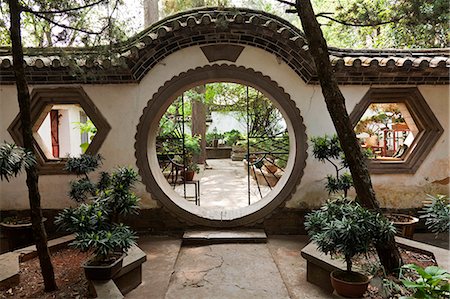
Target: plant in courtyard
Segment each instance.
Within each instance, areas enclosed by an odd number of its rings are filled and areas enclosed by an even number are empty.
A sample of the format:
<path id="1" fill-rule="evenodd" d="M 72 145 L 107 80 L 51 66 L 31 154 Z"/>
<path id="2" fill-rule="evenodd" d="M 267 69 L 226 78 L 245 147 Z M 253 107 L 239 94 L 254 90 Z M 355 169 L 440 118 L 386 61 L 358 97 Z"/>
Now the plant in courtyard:
<path id="1" fill-rule="evenodd" d="M 79 157 L 73 158 L 75 157 L 69 158 L 64 169 L 73 174 L 77 175 L 78 179 L 70 182 L 70 188 L 69 195 L 71 199 L 77 202 L 85 202 L 89 196 L 93 196 L 97 195 L 98 191 L 103 189 L 97 188 L 100 187 L 104 188 L 102 184 L 98 186 L 89 178 L 88 174 L 96 170 L 101 164 L 103 159 L 100 154 L 94 155 L 90 155 L 84 154 Z M 101 176 L 106 178 L 107 174 L 102 172 Z M 100 180 L 101 183 L 104 180 Z"/>
<path id="2" fill-rule="evenodd" d="M 212 146 L 217 147 L 218 145 L 219 140 L 224 138 L 224 134 L 218 133 L 218 131 L 216 127 L 214 127 L 212 131 L 206 134 L 206 143 L 210 146 Z"/>
<path id="3" fill-rule="evenodd" d="M 224 137 L 224 140 L 226 145 L 231 146 L 235 144 L 238 140 L 242 139 L 242 135 L 238 130 L 234 129 L 223 133 Z"/>
<path id="4" fill-rule="evenodd" d="M 435 196 L 431 195 L 427 195 L 429 200 L 432 202 L 424 204 L 426 205 L 421 212 L 425 213 L 419 217 L 426 219 L 425 225 L 434 233 L 448 232 L 450 227 L 450 197 L 443 195 L 437 195 Z"/>
<path id="5" fill-rule="evenodd" d="M 23 170 L 36 163 L 36 159 L 32 153 L 16 145 L 5 142 L 0 145 L 0 180 L 4 180 L 9 181 L 9 179 L 16 176 Z"/>
<path id="6" fill-rule="evenodd" d="M 84 177 L 71 185 L 70 196 L 77 202 L 83 202 L 77 207 L 64 209 L 58 216 L 55 222 L 60 228 L 75 234 L 75 240 L 70 244 L 82 251 L 92 250 L 94 257 L 92 263 L 107 263 L 117 258 L 117 253 L 124 253 L 135 243 L 136 237 L 133 231 L 119 221 L 121 216 L 138 213 L 138 203 L 139 199 L 131 190 L 138 177 L 136 171 L 127 167 L 119 167 L 110 174 L 105 172 L 101 173 L 99 181 L 95 184 L 86 175 L 99 167 L 101 160 L 99 155 L 93 156 L 83 155 L 79 158 L 69 158 L 65 169 Z M 92 195 L 92 201 L 88 203 L 84 202 L 87 198 L 87 194 Z"/>
<path id="7" fill-rule="evenodd" d="M 201 138 L 200 136 L 192 136 L 188 134 L 185 134 L 184 139 L 184 145 L 186 156 L 186 161 L 191 162 L 195 156 L 198 156 L 201 152 L 200 142 Z"/>
<path id="8" fill-rule="evenodd" d="M 29 168 L 31 165 L 35 165 L 36 160 L 33 154 L 23 148 L 11 143 L 4 142 L 4 143 L 0 145 L 0 179 L 1 181 L 5 180 L 9 182 L 12 177 L 15 177 L 19 174 L 25 169 Z M 2 221 L 3 223 L 14 224 L 21 224 L 30 223 L 30 218 L 28 217 L 23 218 L 13 217 L 5 217 Z"/>
<path id="9" fill-rule="evenodd" d="M 90 119 L 86 119 L 88 120 L 85 122 L 75 122 L 76 127 L 80 130 L 80 134 L 87 134 L 89 140 L 80 144 L 80 148 L 84 154 L 95 136 L 96 132 L 97 134 L 97 129 L 93 123 Z"/>
<path id="10" fill-rule="evenodd" d="M 328 175 L 325 187 L 329 194 L 336 193 L 342 191 L 346 198 L 348 191 L 353 185 L 353 181 L 351 175 L 347 172 L 341 174 L 341 171 L 347 168 L 344 155 L 337 135 L 330 136 L 326 135 L 322 137 L 312 137 L 311 140 L 313 144 L 313 157 L 321 162 L 328 161 L 335 169 L 335 175 Z"/>
<path id="11" fill-rule="evenodd" d="M 439 267 L 435 266 L 430 266 L 423 268 L 413 264 L 409 264 L 402 266 L 402 269 L 408 269 L 413 271 L 420 276 L 414 281 L 407 279 L 401 281 L 406 287 L 411 289 L 415 291 L 413 297 L 401 297 L 401 299 L 415 298 L 432 299 L 440 299 L 449 298 L 450 294 L 450 286 L 449 282 L 450 278 L 450 274 L 445 270 Z"/>
<path id="12" fill-rule="evenodd" d="M 367 253 L 371 247 L 377 243 L 384 242 L 394 238 L 395 229 L 391 223 L 379 214 L 368 210 L 364 208 L 357 202 L 344 197 L 340 197 L 329 201 L 318 210 L 312 212 L 306 216 L 305 223 L 305 227 L 313 242 L 317 244 L 319 250 L 325 253 L 333 256 L 342 255 L 345 259 L 347 271 L 350 272 L 352 268 L 352 259 L 355 255 Z"/>

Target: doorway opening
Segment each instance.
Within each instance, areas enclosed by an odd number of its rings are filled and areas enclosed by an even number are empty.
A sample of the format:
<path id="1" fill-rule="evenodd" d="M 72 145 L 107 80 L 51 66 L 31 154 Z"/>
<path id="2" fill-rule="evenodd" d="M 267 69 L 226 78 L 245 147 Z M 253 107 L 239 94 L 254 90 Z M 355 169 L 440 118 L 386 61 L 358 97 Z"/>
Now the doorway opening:
<path id="1" fill-rule="evenodd" d="M 193 204 L 211 209 L 230 210 L 254 204 L 272 192 L 285 173 L 289 157 L 289 134 L 286 122 L 281 112 L 270 99 L 257 89 L 242 84 L 218 82 L 196 86 L 184 92 L 169 106 L 159 122 L 159 127 L 156 145 L 156 152 L 160 168 L 164 176 L 177 194 Z"/>
<path id="2" fill-rule="evenodd" d="M 306 130 L 299 110 L 289 96 L 277 83 L 261 73 L 247 68 L 224 64 L 200 67 L 181 73 L 165 83 L 152 97 L 144 109 L 137 128 L 135 150 L 139 172 L 148 192 L 167 210 L 179 219 L 188 223 L 213 227 L 233 227 L 251 224 L 262 220 L 284 204 L 291 197 L 301 180 L 307 157 L 307 141 Z M 250 119 L 254 110 L 241 109 L 241 117 L 245 128 L 242 132 L 237 129 L 214 124 L 212 118 L 220 119 L 221 111 L 214 111 L 217 107 L 210 108 L 211 120 L 203 138 L 197 136 L 200 125 L 206 127 L 207 121 L 196 121 L 196 116 L 185 112 L 192 109 L 196 94 L 205 92 L 205 97 L 210 99 L 208 89 L 210 84 L 223 91 L 218 93 L 222 98 L 230 94 L 233 88 L 243 90 L 240 103 L 249 108 L 254 104 L 266 105 L 265 109 L 257 110 L 264 112 L 271 110 L 279 120 L 264 125 L 262 135 L 253 134 L 251 129 L 253 125 Z M 221 202 L 212 199 L 224 197 L 225 180 L 218 178 L 209 192 L 204 192 L 209 182 L 206 175 L 209 167 L 223 174 L 225 167 L 214 164 L 222 159 L 204 158 L 208 167 L 203 166 L 203 174 L 195 174 L 193 178 L 185 178 L 188 168 L 196 168 L 189 162 L 195 162 L 200 169 L 202 152 L 217 155 L 230 163 L 230 169 L 237 169 L 232 163 L 238 163 L 239 171 L 243 174 L 240 185 L 243 196 L 236 196 L 238 202 Z M 223 153 L 227 140 L 235 145 L 244 145 L 244 149 L 237 161 L 232 161 L 233 153 Z M 192 142 L 197 143 L 204 142 L 205 151 L 200 150 L 190 156 L 188 150 Z M 171 138 L 160 138 L 171 131 Z M 230 188 L 237 188 L 238 184 L 230 182 Z M 234 103 L 230 101 L 228 107 L 235 107 Z M 253 121 L 260 121 L 263 117 L 256 117 Z M 200 203 L 195 199 L 200 195 Z M 204 112 L 205 118 L 210 115 Z M 206 146 L 207 140 L 210 146 Z"/>

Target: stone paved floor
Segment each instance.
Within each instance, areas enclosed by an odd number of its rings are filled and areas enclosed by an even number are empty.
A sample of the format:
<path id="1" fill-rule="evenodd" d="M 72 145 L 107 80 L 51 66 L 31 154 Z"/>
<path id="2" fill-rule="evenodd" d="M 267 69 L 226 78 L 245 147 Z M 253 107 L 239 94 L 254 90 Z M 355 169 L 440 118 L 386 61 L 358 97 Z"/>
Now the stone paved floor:
<path id="1" fill-rule="evenodd" d="M 213 208 L 228 209 L 233 209 L 248 206 L 248 187 L 247 172 L 242 161 L 233 161 L 230 159 L 211 159 L 207 161 L 209 168 L 196 175 L 195 179 L 200 180 L 201 198 L 201 206 Z M 260 192 L 264 196 L 271 191 L 269 187 L 260 185 L 259 189 L 254 179 L 250 179 L 250 187 L 251 203 L 254 203 L 261 199 Z M 186 192 L 187 196 L 194 196 L 194 185 L 186 185 Z M 184 185 L 178 185 L 175 190 L 181 195 L 184 196 Z"/>
<path id="2" fill-rule="evenodd" d="M 139 247 L 147 253 L 147 262 L 143 264 L 143 283 L 136 289 L 126 295 L 127 299 L 135 298 L 162 299 L 197 299 L 236 298 L 243 299 L 262 298 L 323 299 L 342 298 L 335 295 L 326 293 L 322 290 L 306 281 L 306 262 L 300 255 L 300 251 L 308 242 L 307 236 L 288 236 L 270 235 L 266 244 L 221 244 L 201 246 L 181 246 L 181 239 L 176 237 L 140 236 L 139 241 Z M 448 249 L 448 237 L 436 239 L 433 234 L 415 234 L 415 239 L 443 247 Z"/>
<path id="3" fill-rule="evenodd" d="M 306 236 L 270 236 L 267 244 L 220 244 L 201 246 L 181 246 L 180 239 L 172 237 L 160 237 L 144 236 L 139 239 L 139 245 L 147 254 L 148 261 L 143 265 L 143 284 L 128 294 L 125 298 L 151 298 L 184 299 L 237 298 L 241 299 L 254 298 L 291 298 L 296 299 L 325 298 L 339 298 L 335 296 L 324 293 L 317 287 L 306 282 L 306 262 L 300 255 L 300 251 L 307 242 Z"/>

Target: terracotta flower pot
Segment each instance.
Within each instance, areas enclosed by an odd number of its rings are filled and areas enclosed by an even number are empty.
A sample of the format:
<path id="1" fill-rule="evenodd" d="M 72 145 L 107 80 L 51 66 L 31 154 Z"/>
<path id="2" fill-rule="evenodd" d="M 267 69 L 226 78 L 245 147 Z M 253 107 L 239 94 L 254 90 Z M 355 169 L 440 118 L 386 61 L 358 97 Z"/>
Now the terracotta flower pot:
<path id="1" fill-rule="evenodd" d="M 339 295 L 350 298 L 358 298 L 362 297 L 367 290 L 370 279 L 366 276 L 362 274 L 355 272 L 351 272 L 336 270 L 330 273 L 331 283 L 333 287 Z"/>
<path id="2" fill-rule="evenodd" d="M 187 170 L 183 172 L 183 177 L 185 181 L 191 181 L 193 180 L 195 175 L 195 171 L 191 170 Z"/>
<path id="3" fill-rule="evenodd" d="M 82 266 L 84 269 L 85 275 L 88 280 L 108 280 L 112 278 L 121 270 L 123 263 L 123 259 L 125 256 L 125 254 L 121 254 L 116 260 L 109 264 L 100 263 L 98 262 L 94 262 L 90 260 L 84 263 Z"/>

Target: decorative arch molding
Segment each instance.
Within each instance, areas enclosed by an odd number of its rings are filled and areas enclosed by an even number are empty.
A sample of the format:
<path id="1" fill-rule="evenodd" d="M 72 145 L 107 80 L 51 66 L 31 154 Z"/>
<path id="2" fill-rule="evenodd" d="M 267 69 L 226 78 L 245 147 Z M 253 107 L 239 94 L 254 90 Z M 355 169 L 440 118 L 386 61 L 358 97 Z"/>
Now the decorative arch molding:
<path id="1" fill-rule="evenodd" d="M 241 8 L 224 8 L 210 7 L 186 11 L 169 17 L 158 22 L 125 42 L 113 46 L 110 54 L 104 47 L 90 48 L 55 48 L 43 49 L 39 48 L 25 49 L 25 58 L 28 82 L 34 84 L 77 83 L 122 83 L 139 82 L 157 64 L 171 54 L 182 49 L 195 46 L 216 45 L 230 46 L 235 45 L 256 47 L 271 53 L 291 67 L 306 83 L 318 83 L 316 71 L 304 34 L 296 27 L 283 19 L 265 12 Z M 449 84 L 450 49 L 395 50 L 389 49 L 346 49 L 330 48 L 330 60 L 339 84 Z M 15 80 L 12 66 L 11 49 L 3 48 L 0 52 L 0 84 L 13 84 Z M 229 60 L 225 54 L 225 60 Z"/>
<path id="2" fill-rule="evenodd" d="M 262 221 L 269 216 L 276 210 L 283 207 L 286 201 L 291 198 L 301 180 L 306 163 L 307 155 L 307 143 L 306 128 L 299 110 L 292 99 L 275 81 L 259 72 L 247 68 L 224 64 L 220 65 L 215 64 L 186 71 L 177 75 L 160 87 L 144 109 L 138 125 L 135 137 L 135 155 L 139 172 L 148 192 L 166 209 L 177 218 L 188 223 L 213 227 L 232 227 L 246 225 Z M 291 147 L 288 162 L 286 179 L 277 183 L 276 192 L 247 207 L 237 209 L 224 213 L 218 210 L 213 211 L 197 206 L 189 204 L 180 197 L 170 196 L 170 187 L 160 170 L 156 155 L 156 136 L 160 118 L 174 99 L 194 86 L 218 81 L 244 84 L 257 89 L 265 94 L 277 107 L 282 113 L 287 123 Z"/>

